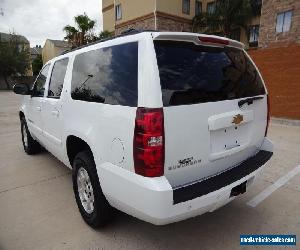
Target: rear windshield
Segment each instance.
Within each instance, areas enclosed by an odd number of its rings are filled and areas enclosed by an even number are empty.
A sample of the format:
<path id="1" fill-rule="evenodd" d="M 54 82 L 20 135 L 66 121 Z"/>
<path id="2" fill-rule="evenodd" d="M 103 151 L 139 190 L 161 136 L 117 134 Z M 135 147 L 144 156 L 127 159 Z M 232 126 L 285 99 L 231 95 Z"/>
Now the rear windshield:
<path id="1" fill-rule="evenodd" d="M 169 106 L 213 102 L 236 99 L 261 95 L 265 94 L 265 90 L 261 79 L 254 66 L 242 50 L 228 47 L 222 48 L 197 45 L 190 42 L 166 41 L 154 41 L 161 84 L 163 100 L 164 106 Z"/>

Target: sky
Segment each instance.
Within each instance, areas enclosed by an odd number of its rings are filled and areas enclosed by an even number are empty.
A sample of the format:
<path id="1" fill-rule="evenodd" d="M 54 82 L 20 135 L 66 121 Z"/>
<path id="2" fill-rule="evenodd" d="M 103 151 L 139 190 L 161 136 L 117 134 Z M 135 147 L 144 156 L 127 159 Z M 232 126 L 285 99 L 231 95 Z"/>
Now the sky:
<path id="1" fill-rule="evenodd" d="M 8 33 L 13 32 L 25 36 L 30 42 L 30 46 L 40 45 L 43 46 L 47 38 L 58 40 L 63 40 L 64 36 L 63 27 L 69 24 L 73 26 L 75 25 L 74 20 L 74 16 L 85 13 L 92 19 L 96 21 L 95 31 L 98 35 L 102 29 L 102 0 L 0 0 L 0 32 Z"/>

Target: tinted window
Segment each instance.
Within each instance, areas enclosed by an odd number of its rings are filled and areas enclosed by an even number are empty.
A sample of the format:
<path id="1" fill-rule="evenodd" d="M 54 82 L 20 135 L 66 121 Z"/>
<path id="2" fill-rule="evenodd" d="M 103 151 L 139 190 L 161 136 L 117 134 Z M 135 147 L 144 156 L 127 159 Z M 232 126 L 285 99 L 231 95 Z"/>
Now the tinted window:
<path id="1" fill-rule="evenodd" d="M 59 98 L 60 97 L 63 86 L 65 76 L 68 63 L 68 58 L 66 58 L 55 62 L 55 63 L 53 67 L 49 85 L 48 96 L 49 97 L 55 98 Z"/>
<path id="2" fill-rule="evenodd" d="M 33 96 L 42 97 L 44 96 L 45 86 L 46 81 L 49 68 L 49 65 L 46 65 L 41 71 L 39 75 L 36 80 L 33 91 Z"/>
<path id="3" fill-rule="evenodd" d="M 137 102 L 138 52 L 138 43 L 136 42 L 109 47 L 87 52 L 76 56 L 73 67 L 72 84 L 72 98 L 74 99 L 95 102 L 128 106 L 137 106 Z"/>
<path id="4" fill-rule="evenodd" d="M 231 99 L 235 99 L 265 94 L 265 90 L 262 81 L 253 65 L 242 50 L 227 47 L 223 48 L 212 47 L 196 45 L 188 42 L 160 41 L 155 41 L 155 48 L 157 56 L 164 106 L 178 105 L 209 102 L 213 102 Z"/>

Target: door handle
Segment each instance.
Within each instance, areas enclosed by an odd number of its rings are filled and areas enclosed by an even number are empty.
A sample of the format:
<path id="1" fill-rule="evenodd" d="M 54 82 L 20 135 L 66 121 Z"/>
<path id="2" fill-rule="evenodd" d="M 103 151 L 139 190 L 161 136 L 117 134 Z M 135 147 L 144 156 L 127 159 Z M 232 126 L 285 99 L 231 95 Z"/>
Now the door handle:
<path id="1" fill-rule="evenodd" d="M 41 107 L 39 106 L 37 106 L 36 109 L 37 111 L 41 111 Z"/>
<path id="2" fill-rule="evenodd" d="M 59 111 L 55 110 L 54 110 L 50 112 L 53 114 L 51 115 L 58 117 L 59 115 Z"/>

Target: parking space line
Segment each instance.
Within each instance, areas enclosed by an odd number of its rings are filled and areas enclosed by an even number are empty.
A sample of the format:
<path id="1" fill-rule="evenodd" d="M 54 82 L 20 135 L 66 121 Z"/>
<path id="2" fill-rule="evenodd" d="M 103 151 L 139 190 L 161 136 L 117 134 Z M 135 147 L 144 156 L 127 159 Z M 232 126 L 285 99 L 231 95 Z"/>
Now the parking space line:
<path id="1" fill-rule="evenodd" d="M 283 186 L 285 184 L 296 175 L 300 173 L 300 165 L 299 165 L 285 175 L 280 178 L 274 183 L 261 192 L 248 202 L 247 201 L 247 205 L 252 206 L 250 207 L 255 207 L 269 196 L 275 191 L 279 188 Z"/>

